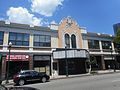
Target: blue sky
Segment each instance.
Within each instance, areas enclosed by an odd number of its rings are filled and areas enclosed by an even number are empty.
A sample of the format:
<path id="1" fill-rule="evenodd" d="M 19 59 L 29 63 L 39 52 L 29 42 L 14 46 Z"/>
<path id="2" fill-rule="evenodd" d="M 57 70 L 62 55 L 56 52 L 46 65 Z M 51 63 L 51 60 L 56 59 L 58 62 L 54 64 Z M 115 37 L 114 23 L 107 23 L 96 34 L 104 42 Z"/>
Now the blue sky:
<path id="1" fill-rule="evenodd" d="M 102 33 L 109 34 L 114 34 L 113 29 L 113 24 L 118 23 L 120 22 L 120 0 L 0 0 L 0 20 L 8 21 L 13 22 L 26 24 L 37 25 L 44 25 L 42 26 L 48 25 L 51 23 L 59 23 L 63 17 L 64 18 L 70 16 L 82 27 L 86 27 L 87 31 L 92 32 Z"/>

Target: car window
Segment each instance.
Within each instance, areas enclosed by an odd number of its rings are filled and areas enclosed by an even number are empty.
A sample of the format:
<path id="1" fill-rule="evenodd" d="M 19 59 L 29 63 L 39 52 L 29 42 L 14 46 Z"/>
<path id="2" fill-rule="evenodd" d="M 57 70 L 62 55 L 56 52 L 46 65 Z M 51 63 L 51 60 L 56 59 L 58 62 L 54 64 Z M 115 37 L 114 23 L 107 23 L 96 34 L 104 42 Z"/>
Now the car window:
<path id="1" fill-rule="evenodd" d="M 17 74 L 23 75 L 26 73 L 23 72 L 21 72 Z"/>
<path id="2" fill-rule="evenodd" d="M 34 75 L 38 75 L 39 73 L 35 71 L 33 71 L 32 74 Z"/>
<path id="3" fill-rule="evenodd" d="M 28 72 L 25 72 L 25 74 L 30 75 L 32 73 Z"/>

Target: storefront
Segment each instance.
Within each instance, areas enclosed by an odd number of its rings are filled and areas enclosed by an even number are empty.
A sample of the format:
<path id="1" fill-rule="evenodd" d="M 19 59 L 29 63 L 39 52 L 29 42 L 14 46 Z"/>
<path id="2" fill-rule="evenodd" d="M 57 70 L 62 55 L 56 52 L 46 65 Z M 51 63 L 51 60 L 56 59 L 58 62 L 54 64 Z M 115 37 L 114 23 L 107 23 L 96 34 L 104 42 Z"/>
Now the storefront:
<path id="1" fill-rule="evenodd" d="M 77 58 L 73 59 L 68 59 L 68 74 L 70 75 L 81 74 L 86 73 L 86 69 L 85 62 L 87 60 L 80 58 L 75 59 Z M 63 59 L 64 60 L 58 60 L 60 68 L 59 66 L 59 75 L 65 75 L 66 73 L 66 67 L 65 62 L 67 62 Z"/>
<path id="2" fill-rule="evenodd" d="M 87 73 L 89 68 L 87 68 L 87 63 L 89 60 L 89 54 L 86 50 L 80 49 L 66 49 L 68 50 L 62 49 L 64 50 L 59 50 L 53 51 L 53 60 L 54 58 L 53 63 L 53 68 L 54 74 L 59 75 L 65 75 L 66 73 L 66 66 L 68 67 L 68 71 L 67 69 L 69 75 L 81 74 L 86 73 Z M 66 61 L 67 59 L 67 63 Z"/>
<path id="3" fill-rule="evenodd" d="M 91 67 L 92 70 L 102 70 L 103 69 L 102 60 L 102 56 L 100 55 L 90 55 Z"/>
<path id="4" fill-rule="evenodd" d="M 30 60 L 30 56 L 28 55 L 10 55 L 10 59 L 9 60 L 9 55 L 7 55 L 6 58 L 6 72 L 8 68 L 7 67 L 9 62 L 9 77 L 12 78 L 14 74 L 15 74 L 21 70 L 29 70 L 30 65 L 29 64 Z"/>
<path id="5" fill-rule="evenodd" d="M 50 64 L 51 60 L 51 56 L 49 55 L 34 55 L 33 57 L 33 61 L 34 65 L 33 63 L 34 70 L 36 70 L 36 71 L 45 73 L 49 75 L 51 75 L 51 62 Z"/>
<path id="6" fill-rule="evenodd" d="M 119 61 L 120 56 L 116 55 L 117 56 L 106 56 L 104 57 L 105 63 L 106 70 L 107 69 L 120 69 L 120 61 L 119 63 L 120 59 Z"/>

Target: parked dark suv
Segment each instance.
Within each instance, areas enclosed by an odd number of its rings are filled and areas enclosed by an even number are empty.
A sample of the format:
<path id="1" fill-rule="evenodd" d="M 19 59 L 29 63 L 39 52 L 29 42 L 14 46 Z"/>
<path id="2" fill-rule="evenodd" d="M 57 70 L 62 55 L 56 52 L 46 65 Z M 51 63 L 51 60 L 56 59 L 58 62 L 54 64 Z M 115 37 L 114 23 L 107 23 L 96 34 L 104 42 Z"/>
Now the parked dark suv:
<path id="1" fill-rule="evenodd" d="M 23 85 L 30 81 L 42 81 L 44 84 L 47 80 L 48 82 L 50 78 L 47 74 L 38 72 L 33 70 L 23 70 L 21 71 L 15 75 L 14 74 L 13 80 L 16 85 Z"/>

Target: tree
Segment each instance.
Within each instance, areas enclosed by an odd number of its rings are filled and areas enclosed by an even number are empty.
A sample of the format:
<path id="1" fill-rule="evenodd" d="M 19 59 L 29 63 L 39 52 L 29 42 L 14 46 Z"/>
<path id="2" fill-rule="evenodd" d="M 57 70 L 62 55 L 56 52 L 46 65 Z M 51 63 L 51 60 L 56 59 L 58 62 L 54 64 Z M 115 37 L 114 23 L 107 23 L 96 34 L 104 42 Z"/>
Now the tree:
<path id="1" fill-rule="evenodd" d="M 93 74 L 97 74 L 96 68 L 97 62 L 96 57 L 94 56 L 90 56 L 90 63 L 89 61 L 90 67 L 90 73 Z"/>
<path id="2" fill-rule="evenodd" d="M 90 56 L 90 60 L 91 70 L 96 70 L 97 66 L 97 61 L 95 56 Z"/>
<path id="3" fill-rule="evenodd" d="M 117 31 L 116 36 L 114 38 L 115 49 L 119 54 L 120 52 L 120 27 Z"/>

